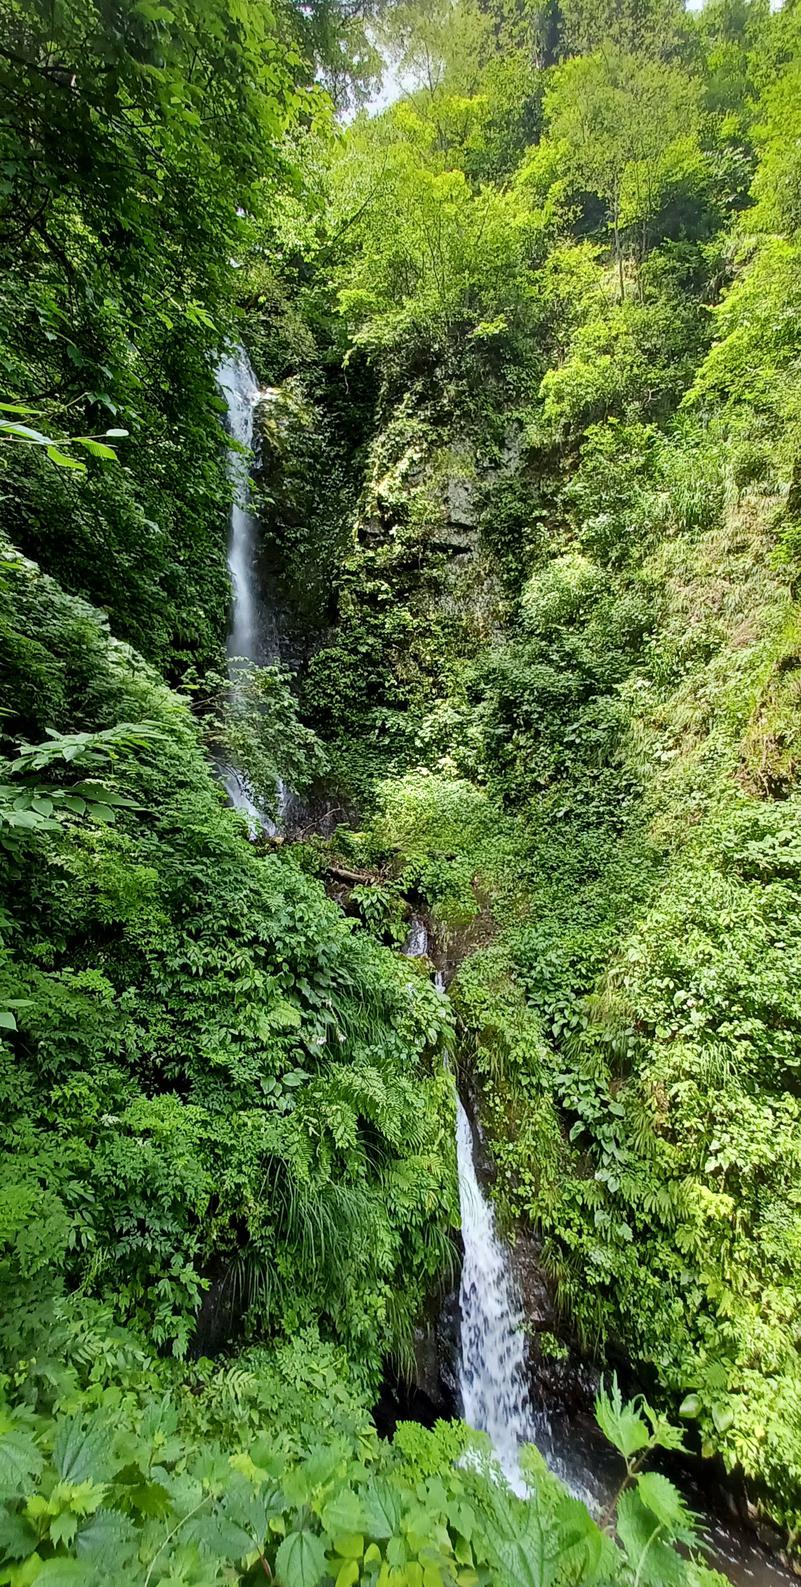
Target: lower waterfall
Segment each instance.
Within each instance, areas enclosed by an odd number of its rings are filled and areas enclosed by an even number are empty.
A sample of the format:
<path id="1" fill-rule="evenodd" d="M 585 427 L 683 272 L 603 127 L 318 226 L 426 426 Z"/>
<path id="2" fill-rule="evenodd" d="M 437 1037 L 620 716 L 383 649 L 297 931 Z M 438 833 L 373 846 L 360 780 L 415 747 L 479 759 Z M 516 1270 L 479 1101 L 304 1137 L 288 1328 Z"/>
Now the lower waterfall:
<path id="1" fill-rule="evenodd" d="M 521 1495 L 525 1490 L 518 1459 L 520 1445 L 535 1438 L 535 1425 L 529 1402 L 526 1368 L 526 1345 L 523 1310 L 506 1248 L 497 1234 L 493 1210 L 479 1183 L 474 1162 L 474 1146 L 471 1125 L 461 1100 L 457 1099 L 457 1157 L 464 1254 L 459 1295 L 460 1329 L 458 1376 L 464 1419 L 476 1430 L 488 1433 L 508 1482 Z"/>

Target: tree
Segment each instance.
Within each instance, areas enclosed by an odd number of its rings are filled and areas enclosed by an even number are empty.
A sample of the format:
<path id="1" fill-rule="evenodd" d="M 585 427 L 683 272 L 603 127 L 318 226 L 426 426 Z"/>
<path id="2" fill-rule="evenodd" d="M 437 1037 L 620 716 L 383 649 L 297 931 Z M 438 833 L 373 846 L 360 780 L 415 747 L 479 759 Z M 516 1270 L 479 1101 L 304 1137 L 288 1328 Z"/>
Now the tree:
<path id="1" fill-rule="evenodd" d="M 677 161 L 701 159 L 695 136 L 700 117 L 698 85 L 678 68 L 611 50 L 572 59 L 558 69 L 546 94 L 545 115 L 550 137 L 564 149 L 564 157 L 575 187 L 601 199 L 612 236 L 620 298 L 625 297 L 625 233 L 636 235 L 636 250 L 641 260 L 646 250 L 649 225 L 658 213 L 669 177 Z"/>

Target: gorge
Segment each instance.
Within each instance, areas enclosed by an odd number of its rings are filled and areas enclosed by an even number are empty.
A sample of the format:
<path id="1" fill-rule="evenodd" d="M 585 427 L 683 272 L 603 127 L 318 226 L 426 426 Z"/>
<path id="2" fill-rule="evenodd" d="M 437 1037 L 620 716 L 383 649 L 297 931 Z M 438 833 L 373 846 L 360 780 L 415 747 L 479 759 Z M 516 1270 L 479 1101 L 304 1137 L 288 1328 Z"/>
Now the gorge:
<path id="1" fill-rule="evenodd" d="M 0 759 L 0 1587 L 519 1587 L 773 1587 L 799 1569 L 801 1529 L 801 616 L 800 12 L 797 0 L 550 2 L 417 0 L 266 6 L 231 0 L 0 0 Z"/>

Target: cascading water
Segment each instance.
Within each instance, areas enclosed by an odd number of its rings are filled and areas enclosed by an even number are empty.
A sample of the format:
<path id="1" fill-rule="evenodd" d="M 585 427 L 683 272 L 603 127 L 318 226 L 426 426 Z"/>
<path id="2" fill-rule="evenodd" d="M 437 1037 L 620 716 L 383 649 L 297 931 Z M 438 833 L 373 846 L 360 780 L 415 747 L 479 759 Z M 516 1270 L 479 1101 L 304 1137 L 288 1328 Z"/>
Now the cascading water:
<path id="1" fill-rule="evenodd" d="M 461 1325 L 458 1376 L 464 1418 L 470 1426 L 489 1435 L 507 1480 L 518 1494 L 526 1491 L 518 1460 L 521 1444 L 534 1440 L 536 1428 L 528 1397 L 523 1310 L 506 1249 L 496 1231 L 493 1211 L 479 1184 L 475 1166 L 473 1134 L 467 1113 L 457 1096 L 457 1157 L 464 1256 L 459 1295 Z"/>
<path id="2" fill-rule="evenodd" d="M 254 563 L 256 546 L 256 522 L 248 511 L 249 471 L 247 455 L 232 448 L 229 455 L 229 470 L 235 485 L 235 495 L 231 511 L 228 556 L 233 595 L 233 613 L 227 648 L 229 659 L 257 662 L 275 659 L 274 636 L 265 635 L 263 615 L 258 598 Z M 227 428 L 231 440 L 249 451 L 253 438 L 255 406 L 273 394 L 260 390 L 248 356 L 242 347 L 222 359 L 218 369 L 217 380 L 227 406 Z"/>
<path id="3" fill-rule="evenodd" d="M 492 1208 L 482 1190 L 476 1169 L 474 1138 L 469 1118 L 457 1095 L 457 1160 L 464 1255 L 459 1294 L 460 1340 L 457 1369 L 463 1416 L 470 1426 L 489 1435 L 501 1467 L 513 1491 L 524 1496 L 526 1489 L 519 1462 L 520 1447 L 527 1442 L 536 1443 L 557 1476 L 597 1516 L 614 1498 L 621 1480 L 620 1465 L 593 1423 L 573 1427 L 566 1417 L 552 1427 L 547 1415 L 534 1411 L 529 1398 L 523 1309 L 508 1251 L 497 1232 Z M 713 1564 L 739 1587 L 789 1587 L 793 1579 L 729 1518 L 715 1517 L 709 1525 Z M 430 944 L 425 922 L 415 917 L 403 952 L 409 957 L 430 956 Z M 704 1496 L 685 1483 L 685 1495 L 700 1512 L 704 1511 Z M 445 996 L 444 974 L 437 970 L 434 983 Z"/>
<path id="4" fill-rule="evenodd" d="M 424 922 L 418 917 L 413 917 L 410 926 L 410 930 L 403 948 L 404 955 L 411 958 L 426 957 L 429 951 L 429 943 L 428 932 Z"/>
<path id="5" fill-rule="evenodd" d="M 466 1110 L 457 1094 L 456 1148 L 463 1247 L 463 1260 L 459 1292 L 460 1338 L 457 1371 L 464 1420 L 475 1429 L 488 1434 L 506 1478 L 516 1493 L 524 1494 L 525 1486 L 519 1463 L 520 1447 L 548 1429 L 534 1415 L 529 1401 L 523 1309 L 507 1248 L 497 1233 L 493 1210 L 479 1183 L 475 1161 L 473 1132 Z M 429 941 L 425 924 L 415 917 L 404 951 L 410 958 L 429 954 Z M 445 995 L 443 972 L 437 970 L 434 984 Z"/>
<path id="6" fill-rule="evenodd" d="M 270 621 L 269 610 L 259 596 L 255 562 L 257 538 L 257 523 L 248 510 L 250 479 L 248 454 L 252 444 L 255 409 L 259 403 L 274 400 L 276 393 L 272 388 L 260 389 L 246 351 L 240 347 L 224 358 L 218 367 L 217 381 L 226 403 L 228 434 L 245 452 L 230 448 L 229 469 L 235 488 L 230 517 L 228 559 L 233 598 L 232 619 L 227 646 L 232 689 L 236 688 L 237 673 L 249 664 L 267 664 L 279 660 L 276 625 Z M 252 837 L 262 830 L 273 836 L 278 828 L 259 808 L 243 774 L 234 765 L 221 767 L 221 778 L 233 806 L 245 814 Z M 285 790 L 279 785 L 278 803 L 281 808 Z"/>

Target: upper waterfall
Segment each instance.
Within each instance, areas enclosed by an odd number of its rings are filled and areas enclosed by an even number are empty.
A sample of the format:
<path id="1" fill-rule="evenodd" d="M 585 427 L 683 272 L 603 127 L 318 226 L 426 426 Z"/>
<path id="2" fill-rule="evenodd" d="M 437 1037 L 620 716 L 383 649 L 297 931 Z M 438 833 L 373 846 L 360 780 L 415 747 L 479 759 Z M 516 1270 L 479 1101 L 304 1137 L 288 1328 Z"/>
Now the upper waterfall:
<path id="1" fill-rule="evenodd" d="M 228 560 L 233 596 L 232 620 L 227 645 L 229 659 L 264 663 L 277 660 L 277 644 L 274 626 L 268 622 L 259 594 L 255 563 L 257 541 L 256 522 L 248 509 L 250 486 L 249 453 L 253 440 L 255 410 L 260 402 L 272 399 L 274 391 L 260 389 L 246 351 L 239 346 L 221 360 L 217 374 L 218 384 L 226 402 L 228 434 L 237 447 L 247 449 L 245 453 L 232 447 L 229 453 L 229 469 L 235 488 L 230 520 Z"/>
<path id="2" fill-rule="evenodd" d="M 277 629 L 268 605 L 261 597 L 256 566 L 257 523 L 248 509 L 250 490 L 250 451 L 253 440 L 255 410 L 260 403 L 275 399 L 274 388 L 260 389 L 246 350 L 240 346 L 224 356 L 217 369 L 217 382 L 226 403 L 228 435 L 236 445 L 229 448 L 229 472 L 235 487 L 229 523 L 228 563 L 233 595 L 231 624 L 226 644 L 233 687 L 237 668 L 249 664 L 268 664 L 279 660 Z M 278 830 L 275 824 L 259 807 L 244 775 L 235 765 L 221 767 L 221 777 L 233 806 L 246 815 L 252 836 L 263 830 L 272 835 Z M 283 788 L 279 786 L 279 807 L 283 798 Z"/>

